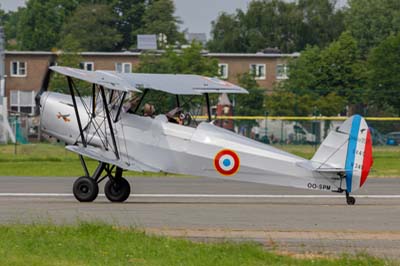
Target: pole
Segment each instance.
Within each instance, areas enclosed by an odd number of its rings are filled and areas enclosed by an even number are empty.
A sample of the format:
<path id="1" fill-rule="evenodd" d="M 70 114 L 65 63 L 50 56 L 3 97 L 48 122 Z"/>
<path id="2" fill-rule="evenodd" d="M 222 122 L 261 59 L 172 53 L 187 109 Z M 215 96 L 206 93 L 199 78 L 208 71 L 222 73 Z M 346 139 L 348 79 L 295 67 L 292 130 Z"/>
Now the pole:
<path id="1" fill-rule="evenodd" d="M 17 126 L 18 116 L 16 116 L 15 119 L 15 135 L 14 150 L 14 155 L 17 155 L 17 140 L 18 142 L 17 133 Z"/>

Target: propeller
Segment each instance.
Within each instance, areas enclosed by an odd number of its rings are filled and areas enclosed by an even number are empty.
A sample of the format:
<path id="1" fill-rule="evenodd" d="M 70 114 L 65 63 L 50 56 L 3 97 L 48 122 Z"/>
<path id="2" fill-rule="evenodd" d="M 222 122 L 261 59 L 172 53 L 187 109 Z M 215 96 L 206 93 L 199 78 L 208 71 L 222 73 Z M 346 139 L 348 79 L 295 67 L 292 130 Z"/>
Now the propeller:
<path id="1" fill-rule="evenodd" d="M 35 98 L 35 102 L 36 106 L 35 111 L 35 115 L 40 115 L 40 100 L 42 93 L 48 91 L 48 89 L 51 77 L 53 71 L 50 68 L 50 67 L 55 65 L 55 63 L 56 62 L 52 61 L 49 63 L 49 67 L 42 81 L 41 89 L 39 91 L 36 95 Z"/>

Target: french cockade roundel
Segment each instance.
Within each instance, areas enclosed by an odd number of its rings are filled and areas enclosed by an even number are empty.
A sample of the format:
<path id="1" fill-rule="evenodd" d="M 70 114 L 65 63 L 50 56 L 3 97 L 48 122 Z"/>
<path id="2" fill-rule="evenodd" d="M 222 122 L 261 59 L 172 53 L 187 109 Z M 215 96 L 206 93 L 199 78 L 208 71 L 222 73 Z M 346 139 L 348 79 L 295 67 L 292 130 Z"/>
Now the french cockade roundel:
<path id="1" fill-rule="evenodd" d="M 222 175 L 228 176 L 233 175 L 239 170 L 240 164 L 240 160 L 238 155 L 233 151 L 228 149 L 225 149 L 220 151 L 215 155 L 214 160 L 214 166 L 217 171 L 218 172 Z"/>

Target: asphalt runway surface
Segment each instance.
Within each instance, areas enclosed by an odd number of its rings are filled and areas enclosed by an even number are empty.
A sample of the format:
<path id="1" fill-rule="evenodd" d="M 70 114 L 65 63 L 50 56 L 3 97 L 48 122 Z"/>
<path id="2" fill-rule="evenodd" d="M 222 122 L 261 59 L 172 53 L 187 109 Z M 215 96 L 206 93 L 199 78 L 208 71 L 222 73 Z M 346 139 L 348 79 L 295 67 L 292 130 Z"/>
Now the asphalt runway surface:
<path id="1" fill-rule="evenodd" d="M 355 206 L 347 206 L 344 195 L 266 185 L 202 178 L 166 177 L 142 177 L 128 178 L 132 188 L 131 196 L 126 203 L 109 203 L 102 193 L 103 182 L 99 196 L 94 203 L 80 203 L 76 201 L 71 192 L 75 178 L 47 177 L 0 177 L 0 223 L 19 223 L 50 222 L 60 224 L 68 224 L 83 221 L 101 221 L 122 226 L 133 226 L 144 230 L 152 234 L 189 238 L 197 241 L 219 241 L 224 240 L 261 242 L 267 249 L 299 254 L 309 253 L 328 254 L 348 253 L 352 254 L 364 252 L 377 256 L 400 259 L 400 179 L 369 179 L 365 187 L 355 194 L 357 202 Z"/>

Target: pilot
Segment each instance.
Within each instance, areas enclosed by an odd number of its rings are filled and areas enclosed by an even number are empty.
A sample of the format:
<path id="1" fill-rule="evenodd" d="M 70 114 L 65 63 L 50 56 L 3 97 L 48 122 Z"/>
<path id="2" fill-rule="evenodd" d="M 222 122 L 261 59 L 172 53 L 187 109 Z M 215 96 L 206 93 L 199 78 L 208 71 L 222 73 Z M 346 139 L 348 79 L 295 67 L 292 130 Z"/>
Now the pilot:
<path id="1" fill-rule="evenodd" d="M 172 123 L 178 124 L 182 125 L 183 123 L 183 119 L 181 119 L 182 112 L 182 108 L 178 107 L 176 107 L 167 113 L 166 116 L 167 117 L 169 122 Z"/>
<path id="2" fill-rule="evenodd" d="M 138 95 L 133 95 L 131 98 L 126 101 L 123 105 L 123 110 L 124 112 L 133 113 L 135 109 L 139 102 L 140 97 L 136 96 Z"/>
<path id="3" fill-rule="evenodd" d="M 146 102 L 143 108 L 143 116 L 147 117 L 151 117 L 153 118 L 155 113 L 155 109 L 154 105 L 147 103 Z"/>

